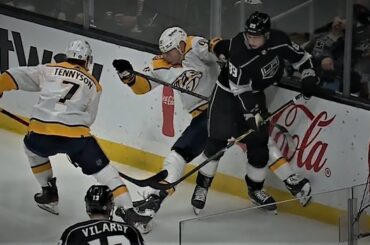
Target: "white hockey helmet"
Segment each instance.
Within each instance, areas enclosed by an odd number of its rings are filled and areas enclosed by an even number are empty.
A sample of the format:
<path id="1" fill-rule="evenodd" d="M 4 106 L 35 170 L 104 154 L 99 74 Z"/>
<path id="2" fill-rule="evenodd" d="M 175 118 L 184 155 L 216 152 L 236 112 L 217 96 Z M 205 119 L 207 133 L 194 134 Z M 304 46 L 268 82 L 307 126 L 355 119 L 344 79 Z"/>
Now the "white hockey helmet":
<path id="1" fill-rule="evenodd" d="M 182 53 L 180 49 L 180 42 L 182 41 L 186 42 L 187 35 L 185 31 L 182 28 L 178 27 L 171 27 L 167 29 L 161 34 L 159 41 L 159 48 L 162 53 L 165 53 L 175 48 L 181 53 Z"/>
<path id="2" fill-rule="evenodd" d="M 89 43 L 87 41 L 81 40 L 75 40 L 71 42 L 70 42 L 66 50 L 66 55 L 67 59 L 73 59 L 85 61 L 88 61 L 88 63 L 92 63 L 92 50 Z"/>

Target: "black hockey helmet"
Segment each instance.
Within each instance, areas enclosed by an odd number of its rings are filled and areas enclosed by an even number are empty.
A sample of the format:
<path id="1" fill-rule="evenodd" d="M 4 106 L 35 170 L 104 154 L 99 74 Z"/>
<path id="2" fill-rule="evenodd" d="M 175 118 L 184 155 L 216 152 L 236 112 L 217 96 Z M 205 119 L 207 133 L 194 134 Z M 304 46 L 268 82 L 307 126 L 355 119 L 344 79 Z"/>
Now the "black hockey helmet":
<path id="1" fill-rule="evenodd" d="M 246 20 L 245 25 L 245 30 L 248 34 L 256 36 L 261 35 L 263 35 L 269 32 L 271 28 L 271 20 L 268 14 L 257 11 L 250 15 L 250 17 Z"/>
<path id="2" fill-rule="evenodd" d="M 92 185 L 88 190 L 85 197 L 86 211 L 89 214 L 105 214 L 109 215 L 114 206 L 113 201 L 113 195 L 111 191 L 108 186 L 104 185 Z"/>

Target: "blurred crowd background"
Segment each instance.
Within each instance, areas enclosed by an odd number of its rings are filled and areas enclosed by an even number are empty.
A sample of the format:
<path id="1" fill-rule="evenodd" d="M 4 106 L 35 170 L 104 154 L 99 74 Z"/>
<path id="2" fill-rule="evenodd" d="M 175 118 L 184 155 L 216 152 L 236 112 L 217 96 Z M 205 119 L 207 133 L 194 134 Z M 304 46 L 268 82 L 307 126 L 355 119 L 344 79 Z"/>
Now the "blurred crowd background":
<path id="1" fill-rule="evenodd" d="M 265 12 L 271 16 L 273 28 L 283 30 L 290 36 L 292 40 L 301 45 L 312 54 L 321 79 L 321 87 L 344 97 L 368 103 L 370 99 L 370 0 L 285 0 L 281 1 L 265 0 L 130 0 L 0 0 L 0 5 L 20 9 L 56 19 L 60 21 L 72 22 L 84 29 L 95 29 L 118 35 L 133 41 L 138 40 L 150 44 L 156 45 L 161 32 L 166 28 L 172 26 L 180 26 L 186 30 L 189 35 L 198 35 L 208 38 L 219 36 L 226 38 L 230 38 L 243 29 L 245 19 L 253 12 L 257 10 Z M 298 74 L 287 64 L 285 81 L 292 84 L 297 83 Z"/>

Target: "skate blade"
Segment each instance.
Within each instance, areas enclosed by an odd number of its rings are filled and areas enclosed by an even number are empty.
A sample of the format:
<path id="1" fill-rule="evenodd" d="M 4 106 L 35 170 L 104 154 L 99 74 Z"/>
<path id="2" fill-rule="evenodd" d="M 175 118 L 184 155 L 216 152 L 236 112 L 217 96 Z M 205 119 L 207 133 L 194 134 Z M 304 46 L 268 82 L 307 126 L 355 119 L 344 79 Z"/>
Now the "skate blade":
<path id="1" fill-rule="evenodd" d="M 259 210 L 276 215 L 278 214 L 277 209 L 276 203 L 274 208 L 273 206 L 272 208 L 272 205 L 261 205 L 258 203 L 252 200 L 251 199 L 252 204 L 256 206 Z"/>
<path id="2" fill-rule="evenodd" d="M 304 197 L 300 199 L 300 204 L 303 206 L 301 207 L 306 207 L 310 202 L 312 198 L 312 196 L 306 196 L 308 197 Z"/>
<path id="3" fill-rule="evenodd" d="M 195 208 L 197 207 L 193 207 L 193 210 L 195 215 L 199 215 L 201 210 L 202 209 Z"/>
<path id="4" fill-rule="evenodd" d="M 46 211 L 50 213 L 55 215 L 59 215 L 59 211 L 57 205 L 58 204 L 37 204 L 37 206 Z"/>
<path id="5" fill-rule="evenodd" d="M 299 201 L 302 207 L 306 207 L 310 202 L 312 198 L 312 196 L 310 196 L 311 192 L 311 189 L 309 185 L 308 188 L 305 188 L 305 186 L 302 190 L 297 196 L 299 199 Z"/>

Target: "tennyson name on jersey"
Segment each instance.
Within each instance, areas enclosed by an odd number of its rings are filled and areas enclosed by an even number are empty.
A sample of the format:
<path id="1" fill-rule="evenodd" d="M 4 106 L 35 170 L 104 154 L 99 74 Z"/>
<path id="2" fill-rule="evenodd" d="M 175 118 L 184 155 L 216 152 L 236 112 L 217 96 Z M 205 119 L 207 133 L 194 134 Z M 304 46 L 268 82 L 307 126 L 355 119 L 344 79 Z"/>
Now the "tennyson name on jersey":
<path id="1" fill-rule="evenodd" d="M 104 232 L 122 232 L 126 233 L 126 231 L 128 228 L 128 226 L 124 226 L 116 223 L 105 223 L 101 226 L 103 227 L 98 227 L 98 225 L 91 226 L 86 228 L 82 229 L 81 230 L 85 237 L 87 237 L 97 235 Z"/>
<path id="2" fill-rule="evenodd" d="M 75 79 L 81 81 L 83 81 L 87 86 L 88 84 L 89 88 L 90 90 L 92 88 L 94 83 L 92 82 L 90 78 L 87 77 L 87 76 L 80 72 L 75 70 L 59 68 L 56 68 L 55 71 L 54 75 L 62 76 Z"/>

